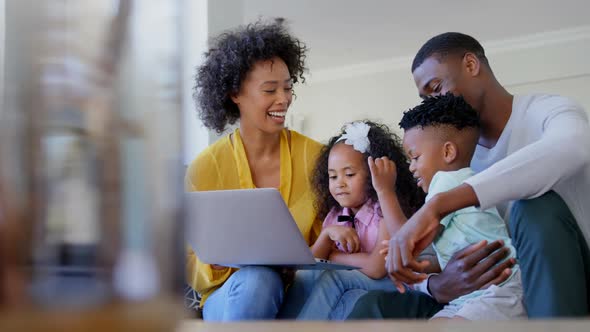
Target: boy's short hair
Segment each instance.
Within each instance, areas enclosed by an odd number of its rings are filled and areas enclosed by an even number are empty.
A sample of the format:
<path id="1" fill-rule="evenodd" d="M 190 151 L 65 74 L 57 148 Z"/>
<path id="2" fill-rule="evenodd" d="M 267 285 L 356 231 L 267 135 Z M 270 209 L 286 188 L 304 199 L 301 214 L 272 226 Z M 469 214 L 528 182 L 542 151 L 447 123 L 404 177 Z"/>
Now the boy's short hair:
<path id="1" fill-rule="evenodd" d="M 480 128 L 479 116 L 477 112 L 466 102 L 462 96 L 456 96 L 449 92 L 444 95 L 429 97 L 423 100 L 421 104 L 403 113 L 403 116 L 398 125 L 404 130 L 408 130 L 416 127 L 451 126 L 458 130 L 466 128 Z"/>
<path id="2" fill-rule="evenodd" d="M 462 160 L 469 162 L 473 156 L 478 140 L 480 129 L 479 114 L 460 96 L 455 96 L 450 92 L 444 95 L 429 97 L 423 100 L 421 104 L 404 113 L 399 125 L 405 132 L 416 127 L 423 129 L 427 127 L 435 127 L 440 135 L 441 140 L 454 142 L 462 152 Z"/>

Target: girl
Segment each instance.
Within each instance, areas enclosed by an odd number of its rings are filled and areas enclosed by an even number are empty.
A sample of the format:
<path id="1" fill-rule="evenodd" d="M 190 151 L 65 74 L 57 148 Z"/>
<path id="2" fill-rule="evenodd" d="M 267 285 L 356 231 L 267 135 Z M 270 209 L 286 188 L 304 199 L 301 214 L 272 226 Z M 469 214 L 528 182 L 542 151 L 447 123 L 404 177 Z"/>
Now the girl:
<path id="1" fill-rule="evenodd" d="M 342 133 L 332 138 L 320 154 L 313 175 L 313 184 L 316 195 L 316 205 L 319 215 L 324 218 L 323 228 L 312 248 L 315 257 L 328 259 L 334 262 L 356 266 L 361 269 L 350 271 L 327 270 L 322 273 L 314 285 L 310 295 L 297 319 L 345 319 L 358 298 L 369 290 L 382 289 L 395 291 L 395 287 L 387 277 L 384 262 L 384 255 L 379 252 L 382 246 L 378 244 L 397 231 L 407 216 L 411 216 L 423 203 L 423 195 L 418 189 L 408 168 L 408 164 L 399 138 L 386 126 L 367 121 L 360 121 L 346 125 Z"/>

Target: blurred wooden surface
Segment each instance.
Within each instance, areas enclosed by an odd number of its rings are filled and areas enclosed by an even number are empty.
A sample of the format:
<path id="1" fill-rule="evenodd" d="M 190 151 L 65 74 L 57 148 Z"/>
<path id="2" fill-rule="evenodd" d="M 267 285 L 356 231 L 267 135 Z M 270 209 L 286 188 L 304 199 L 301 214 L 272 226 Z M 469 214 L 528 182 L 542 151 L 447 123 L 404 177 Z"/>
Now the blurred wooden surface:
<path id="1" fill-rule="evenodd" d="M 58 332 L 64 331 L 87 332 L 125 331 L 152 332 L 174 331 L 179 325 L 185 314 L 182 304 L 164 300 L 147 303 L 126 303 L 111 304 L 92 310 L 86 310 L 74 308 L 66 309 L 56 306 L 43 310 L 6 310 L 0 311 L 0 332 L 33 332 L 37 331 Z"/>
<path id="2" fill-rule="evenodd" d="M 297 322 L 287 321 L 281 322 L 277 321 L 265 322 L 239 323 L 207 323 L 197 320 L 185 320 L 179 326 L 176 332 L 224 332 L 228 331 L 251 332 L 275 332 L 279 331 L 292 332 L 323 332 L 327 331 L 344 332 L 427 332 L 442 331 L 447 332 L 466 331 L 489 332 L 557 332 L 590 331 L 590 318 L 585 320 L 525 321 L 497 322 L 463 322 L 449 323 L 417 321 L 366 321 L 344 322 Z"/>
<path id="3" fill-rule="evenodd" d="M 292 332 L 323 332 L 327 331 L 350 332 L 455 332 L 467 331 L 488 332 L 557 332 L 590 331 L 590 318 L 582 320 L 545 320 L 498 322 L 456 322 L 394 321 L 375 320 L 371 321 L 327 322 L 264 321 L 237 323 L 209 323 L 195 319 L 181 319 L 187 315 L 182 306 L 158 303 L 137 305 L 113 305 L 103 309 L 90 311 L 76 310 L 65 311 L 58 308 L 48 311 L 39 312 L 25 311 L 0 311 L 0 332 L 69 331 L 99 332 L 108 331 L 135 331 L 148 332 L 155 331 L 198 332 L 227 332 L 231 331 L 248 332 L 275 332 L 279 331 Z"/>

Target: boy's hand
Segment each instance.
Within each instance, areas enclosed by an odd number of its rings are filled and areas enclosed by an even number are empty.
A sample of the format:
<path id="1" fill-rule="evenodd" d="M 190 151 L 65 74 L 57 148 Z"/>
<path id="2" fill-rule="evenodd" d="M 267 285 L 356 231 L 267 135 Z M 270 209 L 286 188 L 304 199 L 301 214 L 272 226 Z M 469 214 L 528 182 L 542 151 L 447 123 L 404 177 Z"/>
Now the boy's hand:
<path id="1" fill-rule="evenodd" d="M 396 166 L 394 162 L 388 159 L 388 157 L 382 157 L 374 159 L 371 157 L 368 158 L 368 163 L 371 174 L 373 187 L 378 194 L 382 193 L 386 191 L 395 191 L 395 186 L 396 182 L 397 174 Z"/>
<path id="2" fill-rule="evenodd" d="M 389 258 L 389 240 L 385 240 L 381 242 L 384 247 L 378 252 L 382 255 L 384 255 L 385 265 L 387 265 L 387 261 Z M 400 293 L 404 293 L 405 291 L 405 285 L 401 282 L 396 279 L 393 275 L 388 273 L 388 276 L 394 284 Z"/>
<path id="3" fill-rule="evenodd" d="M 360 251 L 360 241 L 358 235 L 354 229 L 350 227 L 333 225 L 325 228 L 324 230 L 332 241 L 340 244 L 342 248 L 348 253 L 355 253 Z"/>

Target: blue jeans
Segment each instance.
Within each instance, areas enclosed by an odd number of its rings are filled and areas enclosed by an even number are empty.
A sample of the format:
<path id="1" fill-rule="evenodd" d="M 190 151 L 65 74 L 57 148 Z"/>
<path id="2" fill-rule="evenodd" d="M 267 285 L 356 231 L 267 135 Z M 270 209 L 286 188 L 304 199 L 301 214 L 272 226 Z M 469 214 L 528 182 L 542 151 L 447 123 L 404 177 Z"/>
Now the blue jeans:
<path id="1" fill-rule="evenodd" d="M 287 293 L 281 309 L 278 315 L 278 318 L 283 319 L 296 319 L 300 311 L 310 295 L 316 281 L 320 276 L 323 271 L 321 270 L 300 270 L 296 272 L 293 282 L 287 290 Z"/>
<path id="2" fill-rule="evenodd" d="M 299 270 L 296 274 L 293 282 L 287 291 L 283 305 L 278 315 L 278 319 L 295 319 L 299 316 L 302 309 L 310 296 L 321 276 L 328 271 L 322 270 Z M 343 311 L 349 312 L 353 308 L 355 301 L 367 292 L 359 289 L 352 289 L 345 292 L 340 298 L 338 302 L 334 307 L 334 313 L 328 316 L 341 317 Z"/>
<path id="3" fill-rule="evenodd" d="M 297 318 L 303 320 L 344 320 L 352 310 L 357 300 L 371 290 L 375 290 L 396 291 L 394 284 L 387 277 L 379 280 L 371 279 L 361 272 L 357 270 L 346 271 L 340 270 L 327 270 L 322 273 L 316 282 L 310 295 Z"/>
<path id="4" fill-rule="evenodd" d="M 283 283 L 278 272 L 272 269 L 265 267 L 246 267 L 237 271 L 229 277 L 223 285 L 209 296 L 206 301 L 203 310 L 203 316 L 204 320 L 213 321 L 226 321 L 249 320 L 274 319 L 279 311 L 284 296 Z"/>

